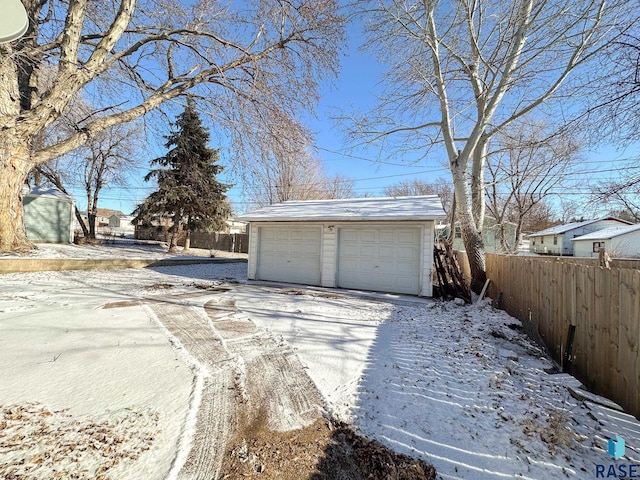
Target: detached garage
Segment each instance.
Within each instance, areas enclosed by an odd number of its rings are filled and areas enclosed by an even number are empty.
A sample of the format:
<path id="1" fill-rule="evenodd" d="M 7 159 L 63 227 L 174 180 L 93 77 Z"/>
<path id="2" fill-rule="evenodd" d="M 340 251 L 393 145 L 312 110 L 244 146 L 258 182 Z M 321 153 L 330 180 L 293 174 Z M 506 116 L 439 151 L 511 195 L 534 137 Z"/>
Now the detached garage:
<path id="1" fill-rule="evenodd" d="M 428 296 L 432 296 L 432 280 L 433 244 L 436 220 L 446 218 L 438 196 L 367 198 L 286 202 L 265 207 L 237 218 L 250 223 L 248 279 L 259 280 Z"/>

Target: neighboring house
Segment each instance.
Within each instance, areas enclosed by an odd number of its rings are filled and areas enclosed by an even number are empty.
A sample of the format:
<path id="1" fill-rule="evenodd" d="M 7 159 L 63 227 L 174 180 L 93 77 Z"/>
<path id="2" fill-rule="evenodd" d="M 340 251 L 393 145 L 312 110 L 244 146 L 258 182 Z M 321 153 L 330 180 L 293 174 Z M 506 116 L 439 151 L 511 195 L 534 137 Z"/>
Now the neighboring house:
<path id="1" fill-rule="evenodd" d="M 578 237 L 573 239 L 574 249 L 574 256 L 579 257 L 598 257 L 600 249 L 604 249 L 612 258 L 627 258 L 640 257 L 640 224 L 635 224 L 623 226 L 611 227 Z"/>
<path id="2" fill-rule="evenodd" d="M 291 201 L 268 206 L 240 216 L 239 220 L 250 222 L 248 278 L 252 280 L 262 280 L 311 285 L 432 296 L 432 273 L 434 240 L 436 221 L 447 218 L 439 199 L 436 195 L 421 196 L 299 201 Z"/>
<path id="3" fill-rule="evenodd" d="M 529 235 L 530 243 L 530 252 L 543 254 L 556 255 L 573 255 L 574 251 L 573 239 L 600 230 L 612 227 L 629 225 L 629 222 L 613 217 L 606 217 L 600 219 L 577 222 L 562 225 L 558 225 Z"/>
<path id="4" fill-rule="evenodd" d="M 225 233 L 234 234 L 242 234 L 246 233 L 247 229 L 247 223 L 233 219 L 228 219 L 224 222 L 226 223 Z"/>
<path id="5" fill-rule="evenodd" d="M 103 208 L 97 208 L 96 211 L 95 227 L 97 229 L 101 227 L 110 227 L 111 217 L 116 216 L 121 217 L 125 217 L 124 213 L 118 210 L 107 209 Z M 88 226 L 88 212 L 84 211 L 86 212 L 82 212 L 82 216 L 84 221 Z"/>
<path id="6" fill-rule="evenodd" d="M 495 218 L 490 216 L 485 216 L 482 236 L 486 253 L 505 253 L 501 245 L 500 236 L 500 226 Z M 508 221 L 504 226 L 508 245 L 515 247 L 517 245 L 516 238 L 516 229 L 517 225 Z M 452 244 L 453 250 L 465 250 L 460 227 L 458 221 L 454 225 L 454 234 Z M 448 231 L 445 233 L 448 235 Z"/>
<path id="7" fill-rule="evenodd" d="M 125 217 L 124 213 L 118 210 L 115 210 L 103 208 L 96 208 L 96 229 L 103 227 L 111 227 L 112 217 Z"/>
<path id="8" fill-rule="evenodd" d="M 108 228 L 105 228 L 110 234 L 115 235 L 122 235 L 133 234 L 135 230 L 135 226 L 132 224 L 133 216 L 122 215 L 116 214 L 112 214 L 108 219 Z"/>
<path id="9" fill-rule="evenodd" d="M 75 200 L 70 196 L 54 188 L 47 188 L 33 187 L 23 198 L 24 212 L 26 231 L 28 239 L 34 242 L 53 243 L 72 243 L 74 239 L 75 205 Z"/>

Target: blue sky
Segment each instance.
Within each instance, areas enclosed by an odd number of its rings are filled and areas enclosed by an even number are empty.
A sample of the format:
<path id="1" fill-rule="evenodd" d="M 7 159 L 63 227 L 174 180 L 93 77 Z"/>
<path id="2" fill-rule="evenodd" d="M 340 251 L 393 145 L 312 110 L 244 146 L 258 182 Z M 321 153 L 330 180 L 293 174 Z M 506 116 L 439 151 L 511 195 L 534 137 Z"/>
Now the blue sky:
<path id="1" fill-rule="evenodd" d="M 449 179 L 451 174 L 443 167 L 435 152 L 429 160 L 416 163 L 394 159 L 388 159 L 373 152 L 350 151 L 345 145 L 344 136 L 334 117 L 356 110 L 365 111 L 373 105 L 383 67 L 368 53 L 360 51 L 361 36 L 358 27 L 349 28 L 349 44 L 341 63 L 340 75 L 333 86 L 325 86 L 315 118 L 308 118 L 308 124 L 316 134 L 316 148 L 328 174 L 338 174 L 354 179 L 354 191 L 356 195 L 382 196 L 385 187 L 399 182 L 417 178 L 426 181 L 434 181 L 441 177 Z M 562 197 L 578 201 L 587 190 L 586 180 L 603 180 L 616 178 L 619 168 L 628 166 L 634 163 L 639 151 L 638 144 L 619 151 L 611 146 L 603 145 L 596 151 L 584 152 L 581 173 L 570 181 L 568 190 L 560 192 Z M 142 178 L 149 170 L 145 163 L 133 178 L 130 189 L 104 188 L 99 207 L 116 209 L 128 213 L 153 189 L 153 185 L 142 182 Z M 238 214 L 252 206 L 243 202 L 240 184 L 227 192 Z M 145 154 L 149 159 L 164 153 L 161 143 L 165 140 L 158 138 L 157 147 L 151 147 Z M 79 207 L 85 210 L 86 202 L 81 191 L 74 191 Z M 216 148 L 214 139 L 211 145 Z"/>
<path id="2" fill-rule="evenodd" d="M 354 109 L 365 111 L 372 106 L 375 99 L 374 93 L 384 68 L 372 57 L 359 49 L 361 39 L 358 27 L 349 29 L 349 46 L 341 60 L 341 67 L 338 79 L 331 85 L 326 85 L 323 89 L 321 100 L 317 108 L 315 117 L 308 116 L 307 123 L 315 135 L 317 152 L 330 176 L 338 174 L 354 180 L 354 191 L 357 196 L 368 195 L 383 196 L 385 187 L 399 182 L 416 178 L 435 180 L 440 177 L 448 178 L 449 173 L 436 162 L 427 165 L 423 162 L 416 164 L 381 158 L 375 153 L 366 153 L 351 151 L 345 146 L 345 139 L 340 126 L 335 118 L 345 112 L 350 112 Z M 100 207 L 119 210 L 128 213 L 153 189 L 153 185 L 143 183 L 141 179 L 148 170 L 148 165 L 144 165 L 135 176 L 130 189 L 104 188 L 101 196 Z M 227 193 L 238 211 L 251 207 L 243 202 L 240 185 L 237 185 Z M 74 191 L 80 209 L 86 209 L 86 202 L 81 191 Z M 157 152 L 155 156 L 164 154 L 161 144 L 164 139 L 158 139 Z M 147 151 L 150 159 L 154 157 L 153 152 Z M 216 146 L 214 139 L 210 145 Z"/>

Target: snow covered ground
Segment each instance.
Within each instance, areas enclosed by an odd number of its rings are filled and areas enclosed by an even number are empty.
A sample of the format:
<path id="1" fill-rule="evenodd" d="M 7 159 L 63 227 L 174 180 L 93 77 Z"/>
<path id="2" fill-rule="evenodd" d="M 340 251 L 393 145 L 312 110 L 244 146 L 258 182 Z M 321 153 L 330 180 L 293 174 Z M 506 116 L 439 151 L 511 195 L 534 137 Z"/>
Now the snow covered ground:
<path id="1" fill-rule="evenodd" d="M 192 439 L 189 426 L 196 390 L 197 369 L 182 347 L 169 337 L 145 302 L 168 295 L 207 298 L 206 285 L 227 284 L 230 290 L 213 294 L 218 302 L 233 301 L 240 312 L 293 348 L 324 397 L 327 411 L 402 453 L 410 453 L 433 463 L 442 479 L 563 478 L 597 478 L 598 465 L 640 464 L 640 425 L 633 417 L 603 405 L 605 399 L 577 400 L 568 390 L 580 384 L 568 375 L 544 373 L 553 364 L 520 331 L 519 322 L 485 303 L 470 306 L 404 297 L 352 294 L 337 290 L 290 288 L 246 284 L 246 263 L 194 265 L 135 270 L 45 272 L 1 275 L 0 284 L 0 477 L 14 467 L 37 478 L 54 478 L 57 471 L 75 469 L 78 478 L 158 479 L 175 477 Z M 91 247 L 89 256 L 125 257 L 166 254 L 158 246 L 153 251 L 133 245 L 134 253 L 110 247 Z M 618 434 L 626 440 L 626 456 L 616 461 L 607 454 L 607 439 Z M 70 255 L 51 245 L 36 251 L 42 259 Z M 85 247 L 68 246 L 78 258 Z"/>

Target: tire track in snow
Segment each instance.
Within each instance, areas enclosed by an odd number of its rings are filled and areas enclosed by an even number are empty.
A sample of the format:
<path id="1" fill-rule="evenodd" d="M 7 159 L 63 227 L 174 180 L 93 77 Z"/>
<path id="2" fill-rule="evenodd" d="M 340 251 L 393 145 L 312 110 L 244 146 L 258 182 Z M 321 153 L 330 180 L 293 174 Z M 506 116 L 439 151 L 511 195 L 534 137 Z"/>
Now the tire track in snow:
<path id="1" fill-rule="evenodd" d="M 194 401 L 194 406 L 197 410 L 194 430 L 187 433 L 191 435 L 189 451 L 175 478 L 187 480 L 211 480 L 219 477 L 226 448 L 237 428 L 237 407 L 236 374 L 233 363 L 221 340 L 210 327 L 206 318 L 199 314 L 198 309 L 185 305 L 154 302 L 150 306 L 158 319 L 171 335 L 177 339 L 181 345 L 208 373 L 204 379 L 199 401 Z"/>
<path id="2" fill-rule="evenodd" d="M 150 301 L 149 305 L 158 320 L 183 349 L 197 362 L 204 375 L 199 399 L 193 402 L 192 408 L 196 409 L 194 425 L 186 433 L 192 441 L 183 443 L 181 456 L 187 456 L 176 461 L 177 472 L 174 477 L 178 480 L 208 480 L 221 478 L 224 459 L 234 438 L 245 435 L 241 430 L 243 422 L 265 422 L 274 431 L 290 431 L 310 425 L 322 415 L 322 397 L 292 349 L 265 330 L 260 328 L 237 308 L 233 299 L 217 296 L 202 306 L 196 306 L 169 301 Z"/>
<path id="3" fill-rule="evenodd" d="M 250 409 L 257 412 L 266 412 L 268 428 L 278 431 L 287 431 L 307 426 L 314 422 L 321 414 L 323 402 L 321 394 L 306 372 L 303 365 L 290 347 L 279 341 L 263 329 L 258 329 L 252 321 L 238 311 L 233 300 L 227 300 L 222 302 L 210 301 L 205 304 L 205 309 L 215 329 L 224 340 L 226 348 L 231 355 L 243 359 L 245 366 L 245 386 Z M 250 325 L 259 335 L 238 336 L 239 332 L 251 332 Z"/>

